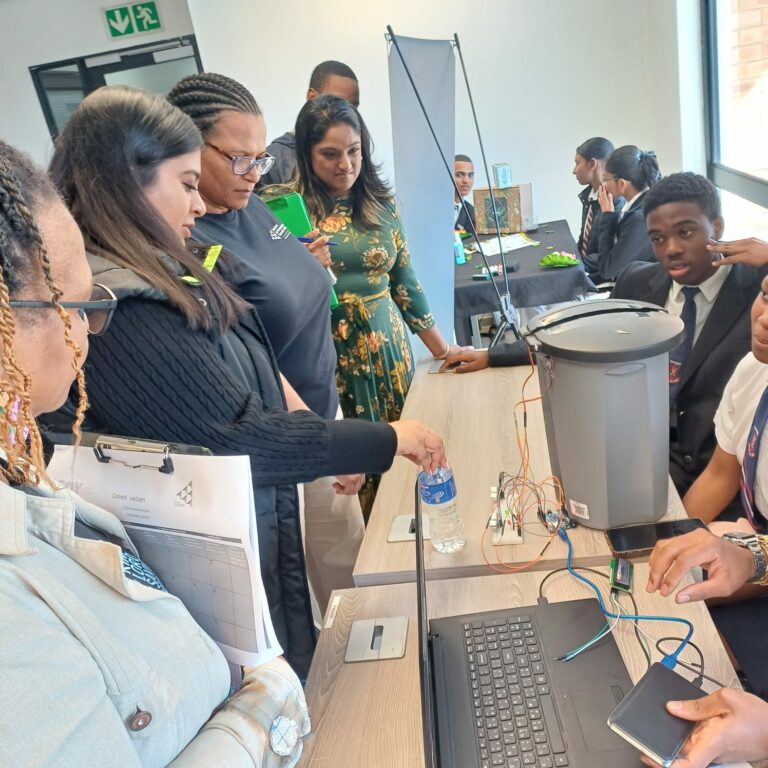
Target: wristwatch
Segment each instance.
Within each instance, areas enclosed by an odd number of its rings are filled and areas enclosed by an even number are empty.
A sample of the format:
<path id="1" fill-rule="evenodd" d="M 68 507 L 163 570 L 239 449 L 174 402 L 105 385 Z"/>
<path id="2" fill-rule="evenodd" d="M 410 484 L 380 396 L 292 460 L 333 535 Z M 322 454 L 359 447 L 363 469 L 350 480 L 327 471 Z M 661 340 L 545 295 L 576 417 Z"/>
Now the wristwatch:
<path id="1" fill-rule="evenodd" d="M 721 538 L 748 550 L 752 553 L 755 563 L 755 575 L 747 581 L 751 583 L 758 583 L 763 581 L 766 576 L 768 565 L 764 551 L 760 544 L 757 535 L 743 532 L 730 532 L 722 535 Z"/>

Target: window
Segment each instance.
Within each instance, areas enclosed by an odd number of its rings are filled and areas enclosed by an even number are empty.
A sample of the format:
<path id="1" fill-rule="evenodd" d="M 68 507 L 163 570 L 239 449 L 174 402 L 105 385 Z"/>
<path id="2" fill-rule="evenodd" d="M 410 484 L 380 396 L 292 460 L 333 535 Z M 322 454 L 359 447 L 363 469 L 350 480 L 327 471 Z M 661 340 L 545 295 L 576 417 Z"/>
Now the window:
<path id="1" fill-rule="evenodd" d="M 721 188 L 732 195 L 724 196 L 724 205 L 742 226 L 751 221 L 762 227 L 765 238 L 766 216 L 761 214 L 757 206 L 768 207 L 768 4 L 763 0 L 702 0 L 706 41 L 706 57 L 708 129 L 708 177 Z M 737 236 L 730 225 L 732 221 L 727 220 L 729 236 Z"/>
<path id="2" fill-rule="evenodd" d="M 72 113 L 87 94 L 101 86 L 118 84 L 132 86 L 164 96 L 183 76 L 198 73 L 202 68 L 194 36 L 190 35 L 171 40 L 58 62 L 29 67 L 51 135 L 54 139 Z"/>

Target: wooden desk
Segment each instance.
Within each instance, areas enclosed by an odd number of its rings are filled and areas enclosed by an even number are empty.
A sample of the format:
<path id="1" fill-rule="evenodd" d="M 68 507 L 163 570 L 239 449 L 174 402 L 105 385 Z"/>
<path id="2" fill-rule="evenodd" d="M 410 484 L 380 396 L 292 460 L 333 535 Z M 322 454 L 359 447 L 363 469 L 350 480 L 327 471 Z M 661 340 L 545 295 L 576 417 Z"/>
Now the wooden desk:
<path id="1" fill-rule="evenodd" d="M 318 768 L 419 768 L 424 765 L 423 754 L 418 662 L 415 584 L 400 584 L 334 592 L 341 597 L 331 629 L 323 629 L 309 675 L 306 691 L 314 732 L 305 741 L 305 752 L 300 765 Z M 546 574 L 540 572 L 523 574 L 429 582 L 427 600 L 430 618 L 536 604 L 539 584 Z M 738 688 L 738 681 L 703 603 L 676 606 L 671 599 L 646 594 L 647 564 L 637 564 L 635 597 L 641 613 L 677 615 L 695 623 L 694 640 L 704 655 L 706 673 L 728 685 Z M 405 657 L 393 660 L 348 664 L 343 662 L 350 626 L 355 619 L 407 615 L 409 623 Z M 629 621 L 620 622 L 614 633 L 633 682 L 645 672 L 645 662 Z M 590 589 L 566 573 L 554 575 L 545 586 L 545 596 L 552 602 L 593 596 Z M 655 637 L 679 634 L 679 626 L 646 622 L 645 630 Z M 683 651 L 682 660 L 696 659 L 695 653 Z M 653 661 L 659 660 L 659 655 L 652 646 Z"/>
<path id="2" fill-rule="evenodd" d="M 495 547 L 486 526 L 492 510 L 490 488 L 498 483 L 499 470 L 516 472 L 520 464 L 512 410 L 520 396 L 523 382 L 531 371 L 529 366 L 487 369 L 476 373 L 428 375 L 429 362 L 421 361 L 406 400 L 403 417 L 419 419 L 443 436 L 456 479 L 460 509 L 467 532 L 467 545 L 459 553 L 441 554 L 425 543 L 425 561 L 428 579 L 457 578 L 490 574 L 494 572 L 486 563 L 483 553 L 500 569 L 497 557 L 510 566 L 519 566 L 535 558 L 547 541 L 546 531 L 536 518 L 535 511 L 530 513 L 523 532 L 523 544 Z M 407 461 L 397 460 L 382 480 L 353 574 L 357 587 L 415 581 L 414 542 L 388 543 L 387 539 L 393 518 L 401 514 L 413 513 L 415 480 L 419 469 Z M 528 405 L 528 429 L 531 468 L 535 479 L 540 480 L 551 474 L 541 403 L 537 401 Z M 574 563 L 589 566 L 607 564 L 611 555 L 604 533 L 580 526 L 570 532 L 575 554 Z M 564 566 L 567 547 L 557 537 L 533 569 L 551 570 Z M 685 510 L 670 480 L 668 519 L 685 517 Z M 529 397 L 539 395 L 538 377 L 534 375 L 528 383 L 525 394 Z"/>

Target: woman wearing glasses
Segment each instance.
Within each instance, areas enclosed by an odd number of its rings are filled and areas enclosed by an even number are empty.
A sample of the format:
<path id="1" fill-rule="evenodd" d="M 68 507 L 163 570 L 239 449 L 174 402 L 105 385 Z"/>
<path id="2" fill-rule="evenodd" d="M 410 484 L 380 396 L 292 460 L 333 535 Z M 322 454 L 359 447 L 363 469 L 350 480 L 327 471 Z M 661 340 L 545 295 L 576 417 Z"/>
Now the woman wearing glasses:
<path id="1" fill-rule="evenodd" d="M 315 641 L 304 564 L 295 483 L 328 476 L 388 468 L 395 453 L 408 455 L 431 466 L 444 461 L 443 441 L 417 422 L 401 422 L 393 427 L 326 420 L 303 408 L 294 390 L 281 378 L 258 315 L 224 280 L 230 268 L 223 255 L 212 267 L 210 249 L 204 257 L 188 252 L 185 242 L 205 208 L 199 193 L 201 136 L 191 119 L 159 97 L 124 87 L 105 87 L 89 95 L 73 114 L 57 141 L 51 166 L 52 177 L 82 230 L 95 282 L 110 286 L 120 301 L 107 334 L 93 341 L 88 365 L 91 430 L 206 446 L 216 454 L 248 454 L 251 458 L 262 574 L 275 630 L 288 659 L 299 675 L 306 676 Z"/>
<path id="2" fill-rule="evenodd" d="M 219 649 L 139 557 L 122 524 L 113 515 L 86 502 L 67 489 L 53 490 L 47 480 L 36 415 L 60 407 L 75 380 L 77 413 L 73 429 L 77 434 L 87 404 L 82 366 L 88 351 L 88 335 L 104 330 L 117 302 L 93 287 L 81 234 L 46 175 L 22 154 L 0 141 L 0 286 L 2 402 L 0 413 L 0 710 L 0 763 L 24 768 L 99 766 L 206 768 L 213 765 L 246 768 L 295 765 L 301 753 L 301 738 L 310 728 L 300 681 L 281 658 L 247 670 L 242 686 L 230 697 L 230 671 Z M 271 724 L 282 715 L 296 723 L 295 738 L 272 751 Z"/>
<path id="3" fill-rule="evenodd" d="M 203 136 L 199 190 L 207 212 L 196 221 L 193 238 L 202 242 L 222 244 L 238 265 L 231 278 L 240 296 L 257 309 L 278 362 L 278 367 L 309 409 L 326 419 L 341 417 L 335 379 L 336 355 L 331 336 L 331 279 L 326 269 L 331 264 L 327 237 L 317 237 L 317 232 L 301 233 L 317 238 L 305 247 L 285 228 L 253 190 L 263 175 L 267 176 L 274 159 L 265 153 L 266 129 L 264 118 L 252 94 L 241 84 L 220 74 L 203 73 L 183 78 L 168 94 L 168 100 L 192 118 Z M 363 518 L 357 494 L 364 477 L 321 478 L 303 487 L 307 570 L 320 610 L 324 612 L 332 589 L 353 587 L 352 573 L 364 532 Z"/>
<path id="4" fill-rule="evenodd" d="M 583 261 L 587 271 L 595 282 L 612 282 L 631 261 L 655 261 L 642 210 L 644 193 L 661 177 L 655 153 L 651 151 L 644 151 L 633 145 L 626 145 L 614 150 L 605 162 L 603 182 L 598 191 L 598 201 L 602 212 L 597 225 L 597 250 L 584 256 Z M 623 196 L 626 202 L 619 212 L 615 210 L 614 201 Z"/>

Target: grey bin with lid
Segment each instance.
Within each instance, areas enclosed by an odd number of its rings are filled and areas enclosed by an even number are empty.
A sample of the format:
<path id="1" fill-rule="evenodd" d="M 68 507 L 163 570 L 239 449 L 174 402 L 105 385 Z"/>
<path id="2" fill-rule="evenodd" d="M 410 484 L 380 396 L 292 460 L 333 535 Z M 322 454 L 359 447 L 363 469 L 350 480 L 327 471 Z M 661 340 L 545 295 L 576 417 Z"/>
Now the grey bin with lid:
<path id="1" fill-rule="evenodd" d="M 684 339 L 683 321 L 655 305 L 638 301 L 608 299 L 572 303 L 533 317 L 527 326 L 528 342 L 535 347 L 552 472 L 562 480 L 568 513 L 581 525 L 602 530 L 630 524 L 657 521 L 667 511 L 669 452 L 669 414 L 668 353 Z"/>

